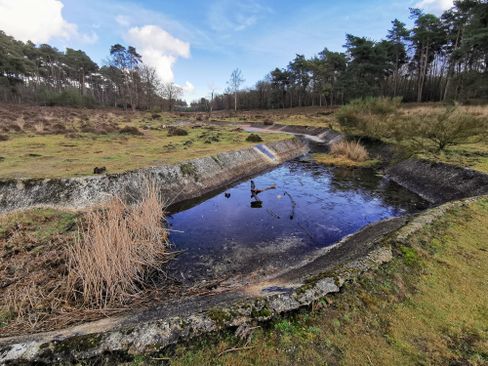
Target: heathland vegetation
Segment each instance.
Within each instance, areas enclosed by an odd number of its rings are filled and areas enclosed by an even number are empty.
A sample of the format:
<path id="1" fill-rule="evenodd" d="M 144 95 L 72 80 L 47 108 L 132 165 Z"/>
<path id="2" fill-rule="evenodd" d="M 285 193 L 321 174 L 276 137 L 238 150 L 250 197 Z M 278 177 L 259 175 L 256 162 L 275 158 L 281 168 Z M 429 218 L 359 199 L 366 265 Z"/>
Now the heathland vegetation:
<path id="1" fill-rule="evenodd" d="M 394 19 L 384 41 L 346 35 L 345 53 L 325 49 L 309 59 L 300 54 L 284 68 L 276 68 L 252 88 L 240 89 L 244 77 L 238 68 L 232 74 L 228 90 L 221 95 L 210 90 L 210 96 L 188 104 L 181 100 L 182 89 L 174 83 L 162 83 L 133 46 L 112 45 L 105 65 L 97 65 L 85 52 L 68 48 L 63 52 L 49 45 L 20 42 L 0 30 L 0 179 L 69 177 L 94 174 L 95 166 L 111 173 L 181 161 L 255 145 L 253 141 L 267 143 L 292 137 L 278 133 L 251 135 L 243 129 L 245 123 L 258 122 L 265 127 L 280 124 L 330 128 L 345 135 L 345 139 L 333 144 L 328 154 L 315 154 L 314 159 L 325 164 L 352 167 L 375 167 L 385 163 L 374 151 L 374 147 L 399 149 L 403 156 L 446 162 L 488 173 L 488 101 L 488 3 L 483 0 L 454 1 L 454 7 L 437 16 L 411 8 L 412 28 Z M 204 339 L 159 355 L 176 365 L 213 364 L 463 364 L 482 365 L 487 363 L 487 232 L 488 203 L 485 197 L 472 204 L 460 206 L 426 227 L 408 243 L 393 243 L 394 261 L 346 285 L 341 293 L 316 301 L 310 309 L 257 326 L 244 340 L 229 334 Z M 164 215 L 165 201 L 149 181 L 140 202 L 126 202 L 120 197 L 111 197 L 105 204 L 81 211 L 71 211 L 42 207 L 0 215 L 0 329 L 4 336 L 55 329 L 154 304 L 184 294 L 209 293 L 214 283 L 187 291 L 161 271 L 172 254 Z M 140 358 L 141 365 L 155 360 Z"/>

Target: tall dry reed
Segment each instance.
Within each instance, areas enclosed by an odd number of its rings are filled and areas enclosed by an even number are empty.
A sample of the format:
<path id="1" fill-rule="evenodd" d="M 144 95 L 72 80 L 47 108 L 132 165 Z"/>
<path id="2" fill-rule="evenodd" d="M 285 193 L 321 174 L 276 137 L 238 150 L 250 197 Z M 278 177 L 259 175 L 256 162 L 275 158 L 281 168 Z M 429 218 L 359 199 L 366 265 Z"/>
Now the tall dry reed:
<path id="1" fill-rule="evenodd" d="M 168 258 L 168 248 L 167 233 L 163 225 L 164 207 L 154 184 L 147 184 L 146 191 L 140 201 L 133 205 L 128 205 L 116 196 L 100 209 L 89 212 L 80 226 L 78 238 L 69 251 L 69 267 L 68 282 L 76 297 L 82 297 L 83 302 L 86 306 L 102 308 L 117 306 L 122 304 L 141 291 L 148 276 L 151 272 L 160 270 L 161 266 Z"/>
<path id="2" fill-rule="evenodd" d="M 359 141 L 343 141 L 345 140 L 332 144 L 330 151 L 332 155 L 337 156 L 344 157 L 350 160 L 357 162 L 362 162 L 368 159 L 368 153 L 366 149 L 361 145 Z"/>

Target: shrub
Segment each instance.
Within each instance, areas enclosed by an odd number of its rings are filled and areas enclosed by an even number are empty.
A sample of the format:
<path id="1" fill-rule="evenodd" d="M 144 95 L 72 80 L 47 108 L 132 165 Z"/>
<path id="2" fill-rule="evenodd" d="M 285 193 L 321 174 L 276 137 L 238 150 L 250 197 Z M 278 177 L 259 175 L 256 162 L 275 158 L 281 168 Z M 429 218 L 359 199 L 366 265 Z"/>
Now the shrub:
<path id="1" fill-rule="evenodd" d="M 174 136 L 184 136 L 188 135 L 188 132 L 184 129 L 177 127 L 173 126 L 169 126 L 171 127 L 168 127 L 168 135 L 169 137 Z"/>
<path id="2" fill-rule="evenodd" d="M 352 101 L 348 104 L 340 108 L 336 115 L 338 121 L 341 126 L 346 132 L 366 136 L 377 138 L 382 138 L 389 137 L 393 134 L 392 127 L 392 121 L 401 103 L 401 98 L 389 98 L 382 97 L 378 98 L 373 98 L 357 99 Z"/>
<path id="3" fill-rule="evenodd" d="M 158 194 L 156 186 L 152 184 L 147 184 L 141 201 L 131 206 L 127 205 L 119 198 L 115 197 L 106 205 L 100 209 L 89 212 L 86 216 L 84 221 L 79 227 L 79 234 L 75 243 L 69 250 L 69 266 L 68 283 L 76 297 L 81 296 L 85 306 L 103 308 L 122 304 L 135 295 L 142 289 L 149 274 L 160 269 L 161 264 L 166 261 L 168 253 L 167 233 L 162 223 L 164 206 Z"/>
<path id="4" fill-rule="evenodd" d="M 263 141 L 261 137 L 257 134 L 250 134 L 246 139 L 247 142 L 252 142 L 254 143 L 261 142 Z"/>
<path id="5" fill-rule="evenodd" d="M 49 130 L 49 132 L 53 134 L 63 134 L 67 132 L 67 130 L 66 126 L 60 123 L 55 123 Z"/>
<path id="6" fill-rule="evenodd" d="M 485 134 L 488 127 L 487 119 L 482 117 L 478 118 L 471 114 L 466 113 L 460 110 L 455 106 L 449 106 L 443 111 L 425 113 L 421 115 L 404 117 L 398 125 L 395 131 L 395 138 L 399 141 L 405 141 L 417 146 L 420 149 L 426 149 L 425 142 L 430 141 L 435 147 L 436 151 L 441 151 L 450 145 L 454 145 L 465 142 L 471 137 Z"/>
<path id="7" fill-rule="evenodd" d="M 468 138 L 477 134 L 485 132 L 487 127 L 486 121 L 477 118 L 469 114 L 464 113 L 460 111 L 455 107 L 448 107 L 444 112 L 422 116 L 418 121 L 420 135 L 434 143 L 438 150 L 443 150 L 448 146 L 464 142 Z"/>
<path id="8" fill-rule="evenodd" d="M 119 130 L 119 133 L 124 134 L 132 135 L 137 136 L 141 136 L 145 134 L 136 127 L 130 126 L 125 126 Z"/>
<path id="9" fill-rule="evenodd" d="M 362 162 L 368 160 L 368 153 L 366 149 L 361 145 L 359 141 L 341 141 L 333 144 L 330 149 L 330 153 L 335 156 L 345 157 L 350 160 L 357 162 Z"/>
<path id="10" fill-rule="evenodd" d="M 9 136 L 8 135 L 0 134 L 0 141 L 5 141 L 9 140 Z"/>

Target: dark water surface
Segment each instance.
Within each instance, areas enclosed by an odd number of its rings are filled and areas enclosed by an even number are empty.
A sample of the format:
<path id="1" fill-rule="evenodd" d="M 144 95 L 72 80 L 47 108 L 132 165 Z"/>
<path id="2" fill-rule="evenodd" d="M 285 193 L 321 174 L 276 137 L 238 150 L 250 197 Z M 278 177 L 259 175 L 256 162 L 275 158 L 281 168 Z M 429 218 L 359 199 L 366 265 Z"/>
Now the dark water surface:
<path id="1" fill-rule="evenodd" d="M 210 278 L 244 272 L 252 272 L 260 267 L 278 269 L 294 263 L 308 253 L 336 242 L 345 236 L 355 232 L 367 225 L 384 219 L 416 212 L 427 207 L 427 203 L 418 196 L 367 169 L 354 170 L 325 167 L 308 158 L 303 158 L 291 161 L 252 179 L 257 189 L 263 189 L 273 185 L 277 187 L 251 197 L 251 179 L 240 183 L 202 202 L 189 202 L 174 208 L 175 212 L 167 218 L 171 229 L 170 240 L 174 243 L 175 249 L 185 251 L 170 265 L 180 280 L 192 282 L 198 278 Z"/>

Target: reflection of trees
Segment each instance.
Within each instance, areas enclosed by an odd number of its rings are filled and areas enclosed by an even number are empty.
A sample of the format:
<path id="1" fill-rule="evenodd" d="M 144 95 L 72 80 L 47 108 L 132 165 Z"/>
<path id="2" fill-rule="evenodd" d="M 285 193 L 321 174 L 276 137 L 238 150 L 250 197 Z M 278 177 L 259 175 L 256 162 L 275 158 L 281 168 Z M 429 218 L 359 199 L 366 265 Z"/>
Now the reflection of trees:
<path id="1" fill-rule="evenodd" d="M 335 189 L 339 191 L 353 191 L 364 196 L 380 198 L 386 205 L 407 210 L 409 212 L 427 208 L 429 204 L 416 194 L 381 176 L 377 175 L 375 170 L 371 169 L 356 169 L 334 168 L 332 171 L 330 185 Z"/>
<path id="2" fill-rule="evenodd" d="M 295 160 L 287 164 L 291 176 L 301 177 L 305 173 L 315 181 L 323 184 L 325 181 L 324 176 L 328 178 L 331 192 L 339 192 L 359 194 L 365 198 L 380 198 L 387 205 L 411 211 L 417 209 L 424 209 L 428 207 L 427 203 L 417 195 L 401 187 L 395 183 L 383 177 L 378 175 L 376 171 L 372 169 L 352 169 L 336 167 L 327 167 L 316 163 L 312 161 L 306 162 Z"/>

